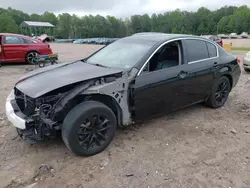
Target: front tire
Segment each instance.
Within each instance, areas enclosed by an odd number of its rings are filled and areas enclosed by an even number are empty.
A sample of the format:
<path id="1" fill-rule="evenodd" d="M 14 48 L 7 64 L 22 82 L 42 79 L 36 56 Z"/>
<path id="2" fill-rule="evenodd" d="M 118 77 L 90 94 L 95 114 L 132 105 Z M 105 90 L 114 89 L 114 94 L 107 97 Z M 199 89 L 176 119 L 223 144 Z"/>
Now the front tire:
<path id="1" fill-rule="evenodd" d="M 114 137 L 117 126 L 116 116 L 111 109 L 102 103 L 95 101 L 86 101 L 76 106 L 69 112 L 64 121 L 62 127 L 62 138 L 66 145 L 71 151 L 77 155 L 82 156 L 91 156 L 101 152 L 110 144 Z"/>
<path id="2" fill-rule="evenodd" d="M 213 86 L 211 95 L 205 103 L 208 106 L 212 108 L 219 108 L 223 106 L 227 100 L 231 89 L 231 85 L 229 79 L 227 77 L 223 76 L 213 85 Z"/>

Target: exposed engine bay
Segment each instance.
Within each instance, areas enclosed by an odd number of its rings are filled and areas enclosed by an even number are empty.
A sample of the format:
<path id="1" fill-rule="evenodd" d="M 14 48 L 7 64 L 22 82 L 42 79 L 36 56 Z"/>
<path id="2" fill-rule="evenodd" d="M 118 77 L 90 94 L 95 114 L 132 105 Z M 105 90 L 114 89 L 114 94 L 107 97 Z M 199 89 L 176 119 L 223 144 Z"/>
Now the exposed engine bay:
<path id="1" fill-rule="evenodd" d="M 133 114 L 133 110 L 131 97 L 133 97 L 133 90 L 130 85 L 132 82 L 137 72 L 136 69 L 125 75 L 121 73 L 107 76 L 66 86 L 50 92 L 38 98 L 34 99 L 26 95 L 16 88 L 14 88 L 15 100 L 18 108 L 26 117 L 26 129 L 22 130 L 18 128 L 18 134 L 25 140 L 30 143 L 34 143 L 56 137 L 57 132 L 62 129 L 61 128 L 64 118 L 71 109 L 76 105 L 87 100 L 99 100 L 107 103 L 107 105 L 113 108 L 118 117 L 118 126 L 125 126 L 131 124 L 132 122 L 131 114 Z"/>

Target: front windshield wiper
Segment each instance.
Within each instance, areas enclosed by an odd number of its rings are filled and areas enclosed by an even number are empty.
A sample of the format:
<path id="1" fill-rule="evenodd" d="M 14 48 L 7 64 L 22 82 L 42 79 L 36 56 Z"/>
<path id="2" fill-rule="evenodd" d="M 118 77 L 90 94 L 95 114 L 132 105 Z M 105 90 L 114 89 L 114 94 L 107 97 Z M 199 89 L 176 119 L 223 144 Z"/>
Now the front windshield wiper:
<path id="1" fill-rule="evenodd" d="M 81 61 L 85 63 L 91 64 L 97 66 L 107 68 L 111 68 L 107 66 L 101 64 L 88 62 L 87 59 L 82 59 Z"/>
<path id="2" fill-rule="evenodd" d="M 100 67 L 109 68 L 110 67 L 104 66 L 104 65 L 96 63 L 92 65 L 95 65 Z M 92 63 L 91 63 L 92 64 Z"/>
<path id="3" fill-rule="evenodd" d="M 79 60 L 83 62 L 87 62 L 87 61 L 86 57 L 85 59 L 84 59 Z"/>

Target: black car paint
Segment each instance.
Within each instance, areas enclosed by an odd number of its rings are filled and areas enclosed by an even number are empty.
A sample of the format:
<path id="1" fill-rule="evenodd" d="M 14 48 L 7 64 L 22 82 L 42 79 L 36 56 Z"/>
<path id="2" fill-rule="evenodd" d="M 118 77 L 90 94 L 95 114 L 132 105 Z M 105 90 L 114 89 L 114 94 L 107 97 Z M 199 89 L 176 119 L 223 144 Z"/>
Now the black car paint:
<path id="1" fill-rule="evenodd" d="M 213 45 L 217 45 L 218 49 L 219 57 L 213 58 L 190 64 L 186 60 L 187 55 L 185 50 L 182 52 L 185 60 L 179 66 L 152 72 L 145 73 L 138 76 L 134 85 L 135 91 L 135 119 L 140 120 L 160 113 L 164 113 L 168 112 L 197 103 L 201 102 L 207 99 L 211 93 L 213 84 L 215 83 L 217 79 L 224 75 L 228 77 L 231 83 L 231 87 L 234 87 L 238 81 L 241 72 L 235 56 L 226 52 L 216 44 Z M 183 43 L 184 48 L 188 47 Z M 184 77 L 180 74 L 185 73 Z"/>
<path id="2" fill-rule="evenodd" d="M 214 59 L 210 59 L 202 62 L 189 64 L 186 60 L 187 55 L 185 51 L 186 47 L 184 43 L 183 58 L 183 62 L 180 66 L 139 75 L 134 78 L 135 79 L 130 88 L 134 91 L 133 98 L 127 101 L 134 101 L 130 104 L 136 105 L 130 109 L 135 109 L 136 119 L 138 118 L 142 119 L 154 114 L 161 113 L 162 111 L 167 112 L 196 103 L 205 100 L 211 92 L 213 83 L 221 76 L 225 75 L 232 79 L 232 87 L 236 84 L 239 78 L 240 72 L 239 66 L 236 59 L 233 55 L 227 53 L 223 50 L 219 49 L 220 58 Z M 56 65 L 29 73 L 25 76 L 16 84 L 16 88 L 32 98 L 36 98 L 62 87 L 80 82 L 127 71 L 128 72 L 131 70 L 120 70 L 95 66 L 79 61 L 80 62 L 69 63 L 61 65 Z M 144 64 L 154 51 L 161 45 L 171 40 L 181 40 L 185 38 L 198 39 L 200 37 L 188 36 L 180 36 L 180 35 L 164 38 L 164 34 L 151 39 L 150 37 L 150 42 L 155 41 L 153 46 L 148 52 L 133 68 L 140 70 Z M 143 43 L 148 41 L 144 40 L 146 36 L 135 36 L 133 37 L 127 37 L 131 40 L 138 40 L 143 39 Z M 179 73 L 185 72 L 184 76 Z"/>
<path id="3" fill-rule="evenodd" d="M 122 70 L 106 68 L 90 64 L 80 61 L 72 63 L 61 65 L 50 66 L 52 67 L 50 69 L 46 69 L 35 72 L 32 72 L 23 77 L 16 85 L 16 88 L 27 95 L 33 98 L 36 98 L 54 90 L 62 87 L 68 85 L 101 77 L 103 76 L 107 76 L 123 72 Z"/>

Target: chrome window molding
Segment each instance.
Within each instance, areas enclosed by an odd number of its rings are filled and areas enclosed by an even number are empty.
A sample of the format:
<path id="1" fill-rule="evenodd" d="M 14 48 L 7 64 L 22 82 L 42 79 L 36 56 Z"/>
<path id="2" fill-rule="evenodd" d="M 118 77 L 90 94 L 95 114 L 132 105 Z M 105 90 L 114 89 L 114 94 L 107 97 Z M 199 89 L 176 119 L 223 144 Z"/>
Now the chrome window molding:
<path id="1" fill-rule="evenodd" d="M 208 42 L 215 46 L 217 51 L 217 56 L 215 57 L 203 59 L 195 61 L 189 62 L 187 63 L 190 64 L 196 63 L 206 60 L 214 59 L 219 57 L 219 50 L 217 45 L 213 44 L 213 42 L 212 42 L 207 39 L 198 38 L 194 38 L 180 37 L 181 38 L 177 38 L 169 40 L 161 44 L 150 56 L 141 68 L 137 75 L 138 76 L 139 76 L 149 61 L 161 47 L 167 44 L 175 41 L 184 40 L 199 40 L 203 41 Z"/>

